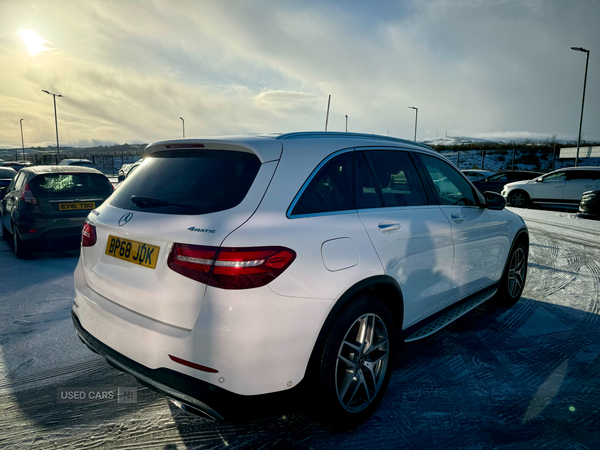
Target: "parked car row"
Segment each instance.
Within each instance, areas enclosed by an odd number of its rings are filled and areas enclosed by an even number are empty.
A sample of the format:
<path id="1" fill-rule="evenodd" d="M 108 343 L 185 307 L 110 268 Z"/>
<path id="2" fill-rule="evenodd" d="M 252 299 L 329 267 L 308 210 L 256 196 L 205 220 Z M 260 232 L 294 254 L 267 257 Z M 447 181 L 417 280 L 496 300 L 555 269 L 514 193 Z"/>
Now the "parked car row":
<path id="1" fill-rule="evenodd" d="M 46 243 L 65 245 L 81 240 L 81 232 L 86 216 L 105 201 L 112 193 L 114 189 L 106 176 L 97 170 L 78 166 L 57 165 L 59 166 L 36 166 L 21 169 L 10 181 L 7 187 L 0 187 L 0 225 L 6 238 L 12 237 L 14 251 L 18 257 L 25 257 L 32 249 L 38 249 Z"/>
<path id="2" fill-rule="evenodd" d="M 600 190 L 600 167 L 570 167 L 551 172 L 533 179 L 514 182 L 506 184 L 501 192 L 503 196 L 512 206 L 523 207 L 533 204 L 549 204 L 567 206 L 576 206 L 580 204 L 583 194 L 588 191 Z"/>
<path id="3" fill-rule="evenodd" d="M 573 167 L 556 170 L 547 174 L 531 171 L 506 171 L 481 177 L 481 173 L 486 171 L 472 170 L 463 170 L 479 191 L 483 193 L 489 191 L 501 193 L 509 205 L 517 207 L 525 207 L 531 205 L 554 205 L 572 207 L 579 207 L 579 212 L 596 215 L 600 220 L 600 167 Z"/>

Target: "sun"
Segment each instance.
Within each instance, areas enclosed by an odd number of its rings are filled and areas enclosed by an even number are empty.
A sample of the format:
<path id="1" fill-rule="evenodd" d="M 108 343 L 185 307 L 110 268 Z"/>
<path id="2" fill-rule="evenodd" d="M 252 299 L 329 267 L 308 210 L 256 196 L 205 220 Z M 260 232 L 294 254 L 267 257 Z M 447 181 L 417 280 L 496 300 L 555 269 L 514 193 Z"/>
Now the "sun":
<path id="1" fill-rule="evenodd" d="M 29 53 L 33 56 L 48 49 L 45 46 L 46 40 L 41 37 L 36 31 L 30 29 L 26 29 L 19 32 L 19 36 L 20 35 Z"/>

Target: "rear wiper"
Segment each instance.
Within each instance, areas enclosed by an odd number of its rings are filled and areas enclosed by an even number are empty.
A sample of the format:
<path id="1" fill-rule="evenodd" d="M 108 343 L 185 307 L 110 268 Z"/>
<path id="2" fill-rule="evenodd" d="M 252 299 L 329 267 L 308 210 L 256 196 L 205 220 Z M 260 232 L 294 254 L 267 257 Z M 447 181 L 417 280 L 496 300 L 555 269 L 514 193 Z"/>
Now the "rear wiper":
<path id="1" fill-rule="evenodd" d="M 130 199 L 134 203 L 141 208 L 147 208 L 167 206 L 172 206 L 190 208 L 193 206 L 189 205 L 173 203 L 168 201 L 156 198 L 142 196 L 132 195 Z"/>

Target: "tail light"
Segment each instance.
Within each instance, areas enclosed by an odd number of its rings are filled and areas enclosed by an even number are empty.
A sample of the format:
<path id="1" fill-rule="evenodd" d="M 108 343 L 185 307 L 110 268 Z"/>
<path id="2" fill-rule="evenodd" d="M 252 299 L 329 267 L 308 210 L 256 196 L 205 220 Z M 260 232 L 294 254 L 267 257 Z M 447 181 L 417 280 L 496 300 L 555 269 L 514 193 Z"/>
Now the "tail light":
<path id="1" fill-rule="evenodd" d="M 225 289 L 244 289 L 264 286 L 276 278 L 289 267 L 297 255 L 293 250 L 283 247 L 227 248 L 201 246 L 182 244 L 174 244 L 168 259 L 168 266 L 177 273 L 208 285 Z"/>
<path id="2" fill-rule="evenodd" d="M 36 205 L 37 201 L 35 197 L 28 184 L 27 182 L 20 196 L 20 200 L 21 200 L 28 203 Z"/>
<path id="3" fill-rule="evenodd" d="M 90 247 L 95 245 L 97 241 L 96 228 L 92 225 L 86 222 L 83 227 L 82 234 L 82 239 L 81 243 L 82 247 Z"/>

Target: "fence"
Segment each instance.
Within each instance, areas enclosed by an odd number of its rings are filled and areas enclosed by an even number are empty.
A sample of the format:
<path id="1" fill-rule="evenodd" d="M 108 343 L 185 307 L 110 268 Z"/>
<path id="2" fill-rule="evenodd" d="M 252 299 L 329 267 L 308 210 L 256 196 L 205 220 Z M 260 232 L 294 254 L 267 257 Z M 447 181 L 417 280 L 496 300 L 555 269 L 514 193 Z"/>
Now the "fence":
<path id="1" fill-rule="evenodd" d="M 141 157 L 135 152 L 121 152 L 99 153 L 86 154 L 84 153 L 65 153 L 61 152 L 59 159 L 55 153 L 36 153 L 32 155 L 25 155 L 25 160 L 37 165 L 56 165 L 65 159 L 87 159 L 91 161 L 98 170 L 109 176 L 116 176 L 122 165 L 136 162 Z M 14 159 L 23 160 L 22 156 Z"/>
<path id="2" fill-rule="evenodd" d="M 558 160 L 558 151 L 553 148 L 514 148 L 512 149 L 474 150 L 438 150 L 438 152 L 450 160 L 461 169 L 485 169 L 493 171 L 520 170 L 532 170 L 546 172 L 573 165 L 572 161 Z M 595 162 L 597 163 L 589 162 L 593 165 L 599 165 L 600 161 Z"/>

